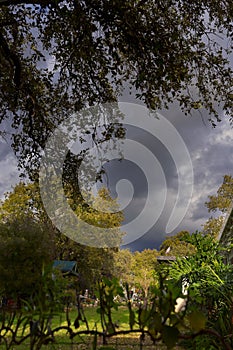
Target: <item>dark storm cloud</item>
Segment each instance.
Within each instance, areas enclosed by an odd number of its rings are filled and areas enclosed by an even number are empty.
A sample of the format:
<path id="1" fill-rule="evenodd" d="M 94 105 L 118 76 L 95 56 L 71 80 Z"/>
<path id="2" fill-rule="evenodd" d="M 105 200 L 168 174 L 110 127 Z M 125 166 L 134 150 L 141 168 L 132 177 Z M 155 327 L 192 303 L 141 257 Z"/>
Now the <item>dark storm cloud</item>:
<path id="1" fill-rule="evenodd" d="M 5 192 L 11 190 L 12 186 L 14 186 L 19 180 L 19 174 L 17 170 L 17 161 L 13 153 L 9 144 L 7 143 L 2 139 L 1 141 L 0 139 L 0 199 L 3 198 Z"/>
<path id="2" fill-rule="evenodd" d="M 189 151 L 193 166 L 194 172 L 194 181 L 193 196 L 187 212 L 183 220 L 179 225 L 172 233 L 173 234 L 182 230 L 187 230 L 191 232 L 201 229 L 203 225 L 210 215 L 204 204 L 208 199 L 208 196 L 215 193 L 220 185 L 225 174 L 233 174 L 233 154 L 232 150 L 233 138 L 233 131 L 227 122 L 221 122 L 214 130 L 208 121 L 208 117 L 205 113 L 201 116 L 197 113 L 190 117 L 183 115 L 176 103 L 167 110 L 160 113 L 167 118 L 175 127 L 184 140 Z M 165 205 L 161 215 L 155 224 L 144 236 L 123 247 L 128 247 L 133 250 L 141 250 L 145 248 L 159 248 L 165 236 L 165 229 L 176 199 L 178 187 L 178 177 L 177 170 L 171 155 L 163 144 L 157 139 L 144 130 L 133 127 L 128 127 L 127 132 L 127 137 L 133 139 L 142 144 L 154 154 L 161 165 L 166 179 L 167 193 Z M 125 216 L 125 222 L 129 222 L 139 215 L 145 204 L 148 193 L 148 185 L 144 174 L 137 166 L 128 161 L 120 161 L 115 160 L 105 165 L 107 172 L 107 177 L 105 180 L 114 196 L 117 196 L 116 189 L 117 182 L 123 178 L 128 180 L 132 183 L 134 190 L 134 194 L 133 198 L 126 207 L 124 212 Z M 16 168 L 17 163 L 9 144 L 2 141 L 0 144 L 0 197 L 2 198 L 4 192 L 11 189 L 11 187 L 19 181 L 18 173 Z M 155 172 L 155 181 L 153 189 L 153 196 L 160 198 L 160 184 Z M 153 208 L 149 208 L 147 215 L 151 216 L 155 215 Z M 131 102 L 138 103 L 131 96 Z M 131 230 L 137 229 L 134 225 Z M 124 197 L 128 197 L 127 192 Z"/>
<path id="3" fill-rule="evenodd" d="M 9 149 L 9 145 L 7 145 L 7 143 L 3 141 L 3 143 L 0 139 L 0 159 L 2 160 L 4 159 L 12 152 L 10 148 Z"/>
<path id="4" fill-rule="evenodd" d="M 202 226 L 210 216 L 205 205 L 209 195 L 215 194 L 222 182 L 224 174 L 233 174 L 233 154 L 232 150 L 233 140 L 233 131 L 228 122 L 223 116 L 223 121 L 214 129 L 209 122 L 209 116 L 202 110 L 202 115 L 195 113 L 188 117 L 183 114 L 175 102 L 168 110 L 161 112 L 176 128 L 184 140 L 189 151 L 193 166 L 194 172 L 194 179 L 193 196 L 187 212 L 183 220 L 180 224 L 171 234 L 175 234 L 181 230 L 187 230 L 191 232 L 202 229 Z M 178 180 L 176 169 L 172 161 L 166 156 L 162 147 L 153 147 L 150 138 L 142 133 L 141 140 L 137 134 L 136 137 L 154 152 L 162 165 L 166 176 L 168 191 L 166 203 L 163 211 L 159 219 L 153 227 L 142 237 L 130 244 L 125 246 L 133 250 L 140 250 L 149 247 L 154 247 L 158 248 L 165 237 L 165 228 L 175 200 Z M 126 98 L 122 98 L 123 101 L 128 101 L 136 103 L 132 96 L 126 94 Z M 140 180 L 137 184 L 140 188 Z"/>

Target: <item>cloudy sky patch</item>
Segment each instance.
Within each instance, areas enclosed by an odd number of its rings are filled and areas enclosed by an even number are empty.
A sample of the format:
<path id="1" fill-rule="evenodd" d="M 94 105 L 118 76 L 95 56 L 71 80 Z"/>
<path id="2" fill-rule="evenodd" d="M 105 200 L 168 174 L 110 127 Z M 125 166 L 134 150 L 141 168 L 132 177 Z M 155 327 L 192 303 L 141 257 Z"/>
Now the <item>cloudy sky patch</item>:
<path id="1" fill-rule="evenodd" d="M 144 130 L 137 128 L 129 127 L 127 131 L 127 137 L 140 143 L 153 153 L 161 167 L 154 170 L 154 181 L 151 192 L 155 205 L 148 207 L 141 221 L 142 227 L 155 218 L 159 209 L 156 205 L 157 201 L 161 202 L 163 198 L 164 184 L 159 173 L 162 168 L 166 181 L 166 187 L 167 193 L 165 203 L 161 213 L 152 228 L 148 229 L 147 233 L 140 236 L 135 218 L 142 212 L 145 207 L 148 196 L 148 184 L 144 171 L 136 164 L 128 160 L 112 160 L 104 166 L 107 171 L 105 181 L 115 198 L 119 194 L 124 205 L 125 223 L 132 223 L 127 233 L 132 243 L 124 246 L 131 249 L 158 248 L 165 237 L 165 231 L 167 223 L 176 202 L 178 187 L 178 173 L 172 156 L 164 144 Z M 194 173 L 193 194 L 188 208 L 183 207 L 187 201 L 187 192 L 183 192 L 178 212 L 187 209 L 186 215 L 182 221 L 171 234 L 184 230 L 192 232 L 200 230 L 205 222 L 210 216 L 204 204 L 208 199 L 209 195 L 215 194 L 222 182 L 224 174 L 233 174 L 233 154 L 232 150 L 233 138 L 233 131 L 227 120 L 221 122 L 214 130 L 211 126 L 206 115 L 201 116 L 197 113 L 191 117 L 183 116 L 176 104 L 167 111 L 161 111 L 162 115 L 166 117 L 174 126 L 183 139 L 190 154 Z M 8 143 L 1 139 L 0 150 L 0 195 L 2 199 L 4 192 L 9 191 L 19 180 L 19 175 L 17 169 L 17 161 Z M 184 174 L 189 170 L 180 156 L 181 169 Z M 145 158 L 142 165 L 150 170 L 151 164 Z M 117 192 L 117 183 L 123 185 L 122 190 Z M 124 190 L 128 183 L 129 188 Z M 185 188 L 184 183 L 180 190 Z M 118 182 L 124 179 L 124 183 Z"/>

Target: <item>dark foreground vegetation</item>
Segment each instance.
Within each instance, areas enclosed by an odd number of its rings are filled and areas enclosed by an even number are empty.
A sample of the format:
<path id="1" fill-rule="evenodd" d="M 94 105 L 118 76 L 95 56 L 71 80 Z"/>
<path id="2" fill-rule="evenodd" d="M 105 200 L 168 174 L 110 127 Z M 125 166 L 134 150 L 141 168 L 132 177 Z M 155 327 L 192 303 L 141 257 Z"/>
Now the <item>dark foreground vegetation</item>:
<path id="1" fill-rule="evenodd" d="M 168 266 L 160 266 L 154 270 L 153 282 L 150 286 L 147 293 L 135 301 L 130 298 L 130 290 L 128 284 L 121 285 L 116 278 L 110 279 L 103 277 L 97 284 L 95 306 L 91 299 L 81 302 L 79 297 L 74 301 L 67 291 L 55 288 L 60 278 L 55 279 L 53 289 L 48 283 L 49 275 L 44 274 L 41 289 L 27 300 L 21 300 L 21 305 L 19 309 L 1 307 L 1 347 L 7 349 L 69 349 L 128 349 L 156 349 L 180 347 L 186 349 L 232 349 L 233 344 L 232 329 L 232 294 L 233 270 L 231 265 L 225 265 L 219 251 L 219 243 L 213 241 L 211 237 L 198 234 L 194 234 L 189 238 L 196 247 L 196 253 L 188 258 L 179 258 Z M 174 311 L 179 298 L 183 298 L 184 306 L 178 312 Z M 181 283 L 185 280 L 188 284 L 187 293 L 182 292 Z"/>
<path id="2" fill-rule="evenodd" d="M 232 248 L 230 244 L 224 246 L 216 239 L 217 233 L 216 218 L 208 221 L 202 233 L 189 234 L 186 230 L 164 240 L 159 252 L 155 249 L 132 253 L 126 250 L 85 248 L 61 236 L 57 230 L 51 230 L 36 194 L 34 183 L 26 185 L 21 183 L 8 195 L 0 208 L 0 233 L 1 237 L 0 256 L 0 284 L 2 300 L 0 311 L 0 348 L 8 350 L 13 349 L 28 349 L 32 350 L 47 349 L 118 349 L 167 349 L 176 348 L 200 350 L 233 349 L 233 265 L 226 263 L 226 256 Z M 226 211 L 232 196 L 232 176 L 225 176 L 224 181 L 216 196 L 211 196 L 207 205 L 209 209 Z M 77 260 L 78 272 L 73 275 L 65 273 L 54 267 L 53 259 Z M 163 262 L 157 257 L 166 255 L 167 247 L 176 258 L 169 262 Z M 95 217 L 93 213 L 89 213 L 91 218 Z M 107 215 L 104 220 L 109 219 Z"/>

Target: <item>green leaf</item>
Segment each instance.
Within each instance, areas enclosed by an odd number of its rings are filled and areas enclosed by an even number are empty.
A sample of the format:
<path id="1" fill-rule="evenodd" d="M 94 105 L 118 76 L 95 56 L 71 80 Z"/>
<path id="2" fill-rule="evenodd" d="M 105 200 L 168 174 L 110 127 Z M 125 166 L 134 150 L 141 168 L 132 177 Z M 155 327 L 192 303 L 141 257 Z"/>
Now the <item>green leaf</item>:
<path id="1" fill-rule="evenodd" d="M 176 327 L 164 326 L 162 330 L 162 339 L 163 341 L 166 345 L 168 349 L 169 349 L 173 348 L 176 344 L 178 339 L 179 333 L 178 329 Z"/>
<path id="2" fill-rule="evenodd" d="M 145 326 L 147 324 L 149 317 L 150 312 L 148 310 L 144 309 L 143 309 L 140 314 L 139 319 L 141 325 Z"/>
<path id="3" fill-rule="evenodd" d="M 154 316 L 153 317 L 149 324 L 149 330 L 152 330 L 161 331 L 162 325 L 162 319 L 160 314 L 156 313 L 152 315 Z"/>
<path id="4" fill-rule="evenodd" d="M 203 329 L 205 328 L 206 321 L 206 317 L 205 316 L 202 312 L 195 310 L 193 312 L 188 315 L 188 319 L 190 323 L 191 328 L 196 332 L 198 332 Z"/>

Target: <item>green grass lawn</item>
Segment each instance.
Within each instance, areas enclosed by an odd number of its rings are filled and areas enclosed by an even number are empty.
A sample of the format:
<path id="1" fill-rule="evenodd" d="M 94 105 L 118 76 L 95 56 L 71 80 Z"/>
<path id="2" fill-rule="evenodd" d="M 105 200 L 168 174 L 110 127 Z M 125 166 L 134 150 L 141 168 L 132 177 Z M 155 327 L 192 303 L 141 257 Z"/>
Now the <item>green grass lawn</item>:
<path id="1" fill-rule="evenodd" d="M 127 307 L 123 306 L 120 306 L 116 312 L 116 310 L 112 310 L 113 321 L 118 324 L 121 329 L 127 329 L 129 320 L 128 311 Z M 97 311 L 98 307 L 85 307 L 84 312 L 89 324 L 90 329 L 95 329 L 96 324 L 97 325 L 97 329 L 101 331 L 101 326 L 100 315 Z M 72 321 L 74 321 L 77 315 L 77 311 L 76 310 L 72 310 L 69 314 Z M 62 322 L 66 322 L 65 321 L 66 316 L 65 313 L 61 315 Z M 80 330 L 85 329 L 85 325 L 81 323 L 80 326 Z M 58 318 L 54 318 L 54 322 L 59 322 Z"/>
<path id="2" fill-rule="evenodd" d="M 55 336 L 55 343 L 42 346 L 42 350 L 56 349 L 57 350 L 93 350 L 93 337 L 85 335 L 86 336 L 75 336 L 73 341 L 70 340 L 66 330 L 60 330 Z M 108 347 L 103 347 L 101 338 L 97 338 L 98 344 L 98 349 L 115 350 L 140 350 L 139 341 L 139 334 L 131 334 L 126 336 L 119 336 L 108 339 Z M 128 311 L 127 307 L 121 306 L 116 310 L 112 310 L 113 322 L 119 326 L 118 330 L 125 330 L 129 329 L 128 320 Z M 85 307 L 84 311 L 91 331 L 96 329 L 102 331 L 100 319 L 100 315 L 97 311 L 97 307 Z M 63 312 L 54 316 L 52 323 L 52 329 L 61 326 L 67 326 L 66 313 Z M 79 331 L 86 330 L 86 325 L 82 321 L 79 328 L 75 330 L 74 321 L 77 316 L 77 310 L 73 309 L 69 313 L 69 317 L 71 321 L 71 326 L 74 331 Z M 147 350 L 160 349 L 166 349 L 164 346 L 153 346 L 150 340 L 146 338 L 143 349 Z M 30 349 L 29 345 L 29 341 L 26 341 L 20 345 L 12 347 L 11 350 L 25 350 Z M 6 349 L 5 345 L 0 345 L 0 350 Z"/>
<path id="3" fill-rule="evenodd" d="M 43 349 L 85 349 L 90 348 L 92 341 L 92 337 L 88 336 L 76 336 L 73 340 L 74 345 L 71 347 L 72 343 L 66 330 L 61 330 L 55 334 L 55 339 L 56 343 L 41 347 Z M 100 315 L 97 311 L 97 307 L 85 307 L 84 311 L 86 317 L 88 321 L 89 329 L 92 330 L 96 329 L 101 332 L 102 330 L 101 326 Z M 119 307 L 118 311 L 112 310 L 113 322 L 118 324 L 120 329 L 128 329 L 128 311 L 126 307 Z M 51 328 L 54 329 L 60 326 L 67 326 L 66 311 L 58 314 L 53 317 L 52 322 Z M 77 309 L 72 309 L 69 313 L 69 317 L 71 322 L 71 326 L 74 331 L 83 331 L 87 329 L 84 322 L 80 321 L 80 327 L 76 330 L 74 326 L 74 322 L 77 316 Z M 24 343 L 18 346 L 14 346 L 12 349 L 24 350 L 29 349 L 29 341 L 25 341 Z M 5 345 L 0 345 L 0 349 L 5 349 Z"/>

